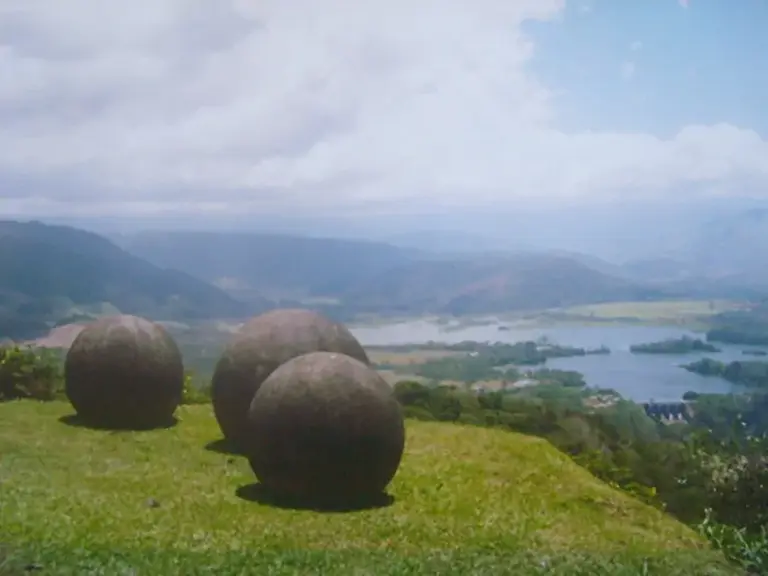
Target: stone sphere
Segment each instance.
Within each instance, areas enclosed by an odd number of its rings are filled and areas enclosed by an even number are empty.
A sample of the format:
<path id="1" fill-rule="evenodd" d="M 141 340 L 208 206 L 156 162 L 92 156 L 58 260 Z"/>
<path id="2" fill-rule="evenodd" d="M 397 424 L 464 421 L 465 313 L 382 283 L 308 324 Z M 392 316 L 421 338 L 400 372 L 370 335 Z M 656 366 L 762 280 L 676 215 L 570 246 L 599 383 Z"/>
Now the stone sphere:
<path id="1" fill-rule="evenodd" d="M 362 346 L 345 326 L 313 311 L 302 309 L 279 309 L 267 312 L 248 321 L 226 347 L 216 366 L 211 385 L 212 401 L 215 415 L 224 437 L 231 441 L 238 450 L 245 450 L 244 443 L 250 435 L 246 431 L 248 407 L 261 384 L 278 366 L 291 359 L 307 353 L 321 351 L 342 353 L 368 364 L 368 357 Z"/>
<path id="2" fill-rule="evenodd" d="M 405 438 L 403 414 L 390 385 L 374 370 L 362 362 L 343 354 L 324 352 L 316 352 L 297 357 L 281 365 L 264 381 L 253 399 L 248 412 L 250 438 L 247 456 L 254 472 L 263 486 L 273 493 L 281 496 L 319 502 L 335 502 L 355 500 L 380 495 L 395 475 L 403 454 Z"/>
<path id="3" fill-rule="evenodd" d="M 84 327 L 72 343 L 65 360 L 65 392 L 71 404 L 84 423 L 101 427 L 119 429 L 147 429 L 169 424 L 182 398 L 184 375 L 182 356 L 174 340 L 162 326 L 145 319 L 128 315 L 102 318 Z"/>

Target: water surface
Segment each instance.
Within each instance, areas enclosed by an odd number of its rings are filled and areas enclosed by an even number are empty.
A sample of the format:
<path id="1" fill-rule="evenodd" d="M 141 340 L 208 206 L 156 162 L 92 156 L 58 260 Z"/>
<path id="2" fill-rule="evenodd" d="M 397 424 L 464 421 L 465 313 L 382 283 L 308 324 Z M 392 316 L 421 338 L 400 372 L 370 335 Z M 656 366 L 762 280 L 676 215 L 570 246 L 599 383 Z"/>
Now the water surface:
<path id="1" fill-rule="evenodd" d="M 446 330 L 446 326 L 427 321 L 413 321 L 401 323 L 352 328 L 353 332 L 364 345 L 389 345 L 422 344 L 430 341 L 452 343 L 470 340 L 513 343 L 546 337 L 559 345 L 592 348 L 604 345 L 611 349 L 611 354 L 554 359 L 547 362 L 546 367 L 580 371 L 590 387 L 614 388 L 624 397 L 638 402 L 679 400 L 686 391 L 696 391 L 702 393 L 726 393 L 744 389 L 719 377 L 704 377 L 685 370 L 679 366 L 707 356 L 724 362 L 761 359 L 742 354 L 743 350 L 757 348 L 716 343 L 721 353 L 695 353 L 678 355 L 658 354 L 631 354 L 628 349 L 633 345 L 686 336 L 705 339 L 703 334 L 675 327 L 636 325 L 583 326 L 573 325 L 543 328 L 513 328 L 507 331 L 499 331 L 497 325 L 471 326 Z"/>

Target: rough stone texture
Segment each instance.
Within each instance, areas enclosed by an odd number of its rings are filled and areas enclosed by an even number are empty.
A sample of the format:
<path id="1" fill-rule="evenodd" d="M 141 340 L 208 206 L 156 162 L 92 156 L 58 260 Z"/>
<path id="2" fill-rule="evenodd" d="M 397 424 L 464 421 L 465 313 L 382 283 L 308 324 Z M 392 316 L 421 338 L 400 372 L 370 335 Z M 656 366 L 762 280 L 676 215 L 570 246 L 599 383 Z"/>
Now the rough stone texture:
<path id="1" fill-rule="evenodd" d="M 183 391 L 184 369 L 181 354 L 174 340 L 163 327 L 148 320 L 129 315 L 102 318 L 86 326 L 75 339 L 67 354 L 65 364 L 65 392 L 78 415 L 84 422 L 97 426 L 111 428 L 144 429 L 168 424 L 181 400 Z"/>
<path id="2" fill-rule="evenodd" d="M 375 370 L 344 354 L 315 352 L 295 358 L 281 365 L 263 383 L 253 399 L 248 412 L 250 438 L 247 456 L 252 468 L 261 483 L 273 493 L 286 497 L 322 502 L 346 501 L 360 499 L 381 494 L 397 472 L 404 449 L 405 435 L 402 411 L 389 385 Z"/>
<path id="3" fill-rule="evenodd" d="M 336 352 L 348 355 L 368 364 L 366 352 L 357 340 L 345 326 L 313 311 L 301 309 L 278 309 L 250 319 L 227 346 L 217 364 L 212 380 L 212 399 L 215 415 L 224 436 L 240 450 L 246 449 L 244 443 L 249 436 L 245 430 L 248 408 L 259 386 L 278 366 L 291 359 L 304 354 L 317 351 Z"/>

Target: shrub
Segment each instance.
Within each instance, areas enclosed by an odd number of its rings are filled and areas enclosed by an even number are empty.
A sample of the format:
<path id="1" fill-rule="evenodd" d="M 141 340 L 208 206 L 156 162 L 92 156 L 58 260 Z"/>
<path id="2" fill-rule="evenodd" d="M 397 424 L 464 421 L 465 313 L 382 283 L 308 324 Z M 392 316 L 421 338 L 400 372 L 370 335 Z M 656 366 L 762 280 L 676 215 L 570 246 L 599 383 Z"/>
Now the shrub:
<path id="1" fill-rule="evenodd" d="M 708 509 L 704 520 L 698 527 L 698 531 L 710 541 L 714 547 L 722 551 L 727 559 L 743 568 L 748 574 L 759 575 L 768 574 L 768 529 L 764 526 L 756 533 L 749 534 L 745 529 L 717 523 L 713 517 L 712 510 Z"/>
<path id="2" fill-rule="evenodd" d="M 63 389 L 63 377 L 60 358 L 55 350 L 14 345 L 7 347 L 0 347 L 0 401 L 4 401 L 25 398 L 43 401 L 50 401 L 62 397 Z"/>
<path id="3" fill-rule="evenodd" d="M 211 391 L 210 384 L 205 384 L 197 381 L 194 372 L 189 371 L 185 373 L 181 405 L 193 405 L 206 404 L 211 402 Z"/>
<path id="4" fill-rule="evenodd" d="M 435 421 L 436 419 L 432 413 L 425 408 L 418 406 L 405 406 L 403 409 L 404 417 L 410 419 L 425 421 Z"/>

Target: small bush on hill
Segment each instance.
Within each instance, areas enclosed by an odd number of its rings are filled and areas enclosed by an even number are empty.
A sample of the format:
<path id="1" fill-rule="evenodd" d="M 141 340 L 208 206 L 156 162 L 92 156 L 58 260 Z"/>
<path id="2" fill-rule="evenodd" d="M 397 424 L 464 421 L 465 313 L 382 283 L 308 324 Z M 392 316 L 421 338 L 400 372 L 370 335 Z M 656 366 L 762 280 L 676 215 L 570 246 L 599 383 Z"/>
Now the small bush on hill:
<path id="1" fill-rule="evenodd" d="M 42 349 L 25 346 L 13 345 L 0 348 L 0 401 L 6 401 L 25 398 L 43 401 L 50 401 L 62 397 L 64 384 L 61 361 L 56 351 L 47 349 Z"/>
<path id="2" fill-rule="evenodd" d="M 181 405 L 195 405 L 211 403 L 211 390 L 210 383 L 200 382 L 197 378 L 195 373 L 191 371 L 185 372 L 182 399 Z"/>
<path id="3" fill-rule="evenodd" d="M 708 509 L 705 519 L 698 527 L 698 531 L 710 541 L 716 549 L 721 550 L 728 560 L 745 569 L 748 575 L 761 575 L 768 574 L 768 529 L 763 525 L 757 533 L 750 532 L 743 528 L 739 528 L 714 521 L 712 510 Z"/>

